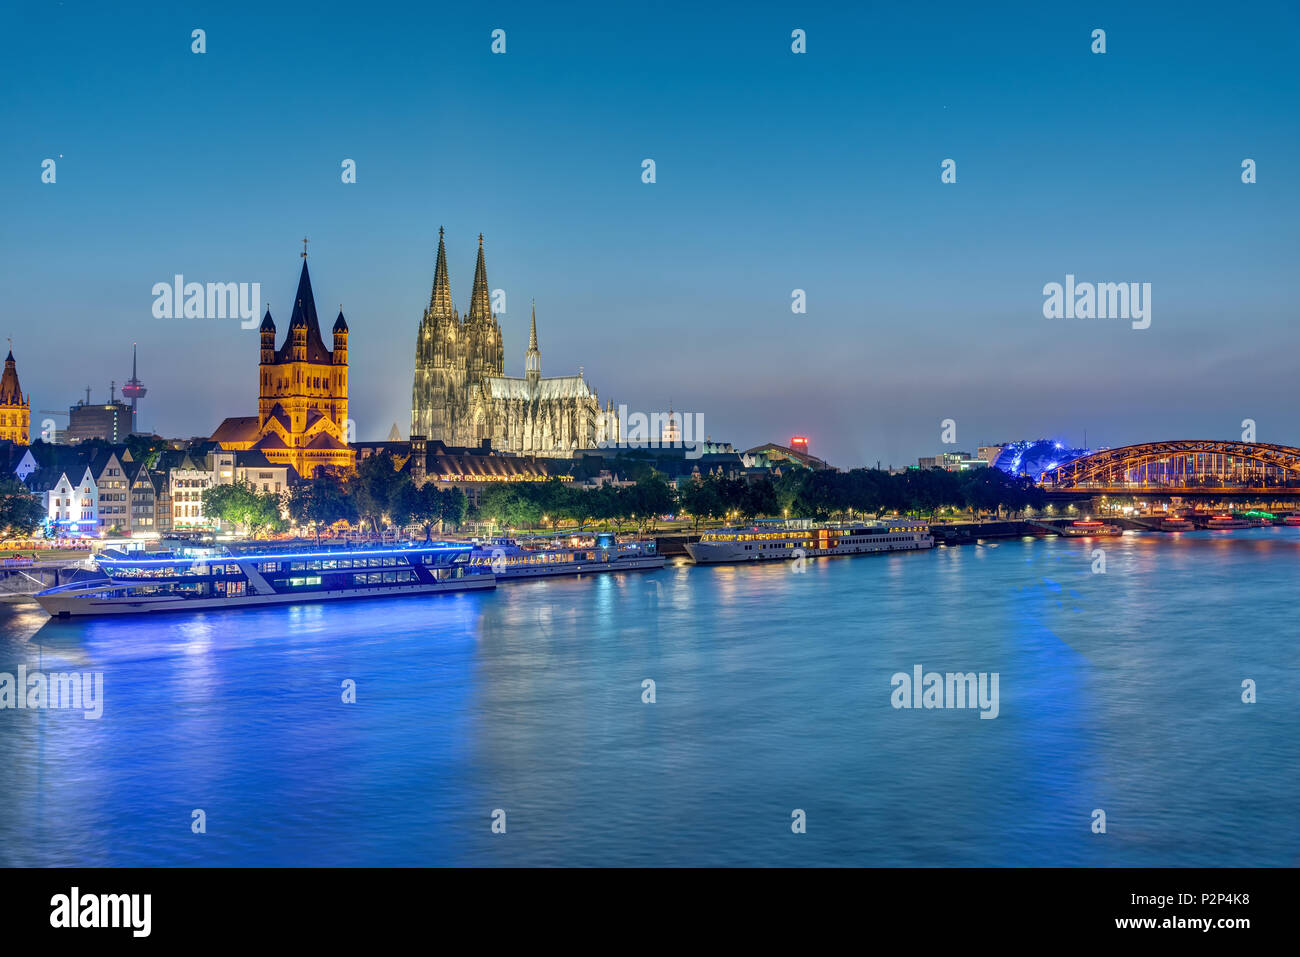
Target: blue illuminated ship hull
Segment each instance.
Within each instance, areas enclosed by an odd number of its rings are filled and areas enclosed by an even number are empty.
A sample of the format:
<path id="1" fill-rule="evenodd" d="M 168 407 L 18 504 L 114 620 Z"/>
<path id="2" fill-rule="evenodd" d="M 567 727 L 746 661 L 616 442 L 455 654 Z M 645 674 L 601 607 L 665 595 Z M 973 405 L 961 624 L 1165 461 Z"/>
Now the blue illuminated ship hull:
<path id="1" fill-rule="evenodd" d="M 68 617 L 220 610 L 277 605 L 439 593 L 494 588 L 497 580 L 490 570 L 469 565 L 470 545 L 430 543 L 423 545 L 362 549 L 349 548 L 239 552 L 228 549 L 139 557 L 101 557 L 96 560 L 102 577 L 75 582 L 36 593 L 35 599 L 52 617 Z"/>

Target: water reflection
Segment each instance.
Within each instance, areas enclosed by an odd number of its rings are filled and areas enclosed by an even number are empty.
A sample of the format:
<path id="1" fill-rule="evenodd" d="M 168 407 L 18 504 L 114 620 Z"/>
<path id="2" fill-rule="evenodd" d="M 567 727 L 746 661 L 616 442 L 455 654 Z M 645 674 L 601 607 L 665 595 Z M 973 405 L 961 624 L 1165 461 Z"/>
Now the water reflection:
<path id="1" fill-rule="evenodd" d="M 1129 535 L 1100 542 L 1030 538 L 916 554 L 810 561 L 804 567 L 670 566 L 658 572 L 522 582 L 487 592 L 139 619 L 55 622 L 24 606 L 0 607 L 0 672 L 19 665 L 105 672 L 106 709 L 99 722 L 63 712 L 0 711 L 0 762 L 11 771 L 0 807 L 0 863 L 51 864 L 965 864 L 1294 864 L 1300 848 L 1293 803 L 1300 777 L 1295 728 L 1300 708 L 1291 596 L 1300 566 L 1300 530 L 1273 528 L 1238 534 Z M 896 711 L 889 705 L 890 674 L 914 666 L 1001 674 L 1000 717 L 991 721 L 960 711 Z M 492 807 L 507 808 L 512 842 L 493 841 L 485 822 Z M 810 811 L 807 840 L 784 840 L 791 807 Z M 1240 703 L 1242 677 L 1268 690 L 1267 711 Z M 1114 826 L 1103 842 L 1088 829 L 1091 808 L 1105 807 Z M 206 809 L 212 830 L 205 841 L 190 840 L 189 812 Z M 1250 788 L 1222 768 L 1249 766 Z M 656 703 L 642 702 L 644 679 L 656 681 Z M 342 702 L 342 682 L 356 682 L 356 704 Z M 1093 572 L 1097 547 L 1105 550 L 1105 573 Z"/>

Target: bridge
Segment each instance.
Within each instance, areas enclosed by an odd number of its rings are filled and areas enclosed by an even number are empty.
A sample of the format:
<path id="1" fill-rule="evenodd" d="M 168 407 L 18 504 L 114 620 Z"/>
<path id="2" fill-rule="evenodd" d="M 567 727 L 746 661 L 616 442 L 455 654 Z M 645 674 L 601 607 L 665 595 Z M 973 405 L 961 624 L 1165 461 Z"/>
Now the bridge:
<path id="1" fill-rule="evenodd" d="M 1131 494 L 1249 496 L 1300 496 L 1300 449 L 1276 444 L 1210 440 L 1179 440 L 1139 444 L 1101 451 L 1069 461 L 1041 474 L 1038 485 L 1050 492 L 1127 495 Z"/>

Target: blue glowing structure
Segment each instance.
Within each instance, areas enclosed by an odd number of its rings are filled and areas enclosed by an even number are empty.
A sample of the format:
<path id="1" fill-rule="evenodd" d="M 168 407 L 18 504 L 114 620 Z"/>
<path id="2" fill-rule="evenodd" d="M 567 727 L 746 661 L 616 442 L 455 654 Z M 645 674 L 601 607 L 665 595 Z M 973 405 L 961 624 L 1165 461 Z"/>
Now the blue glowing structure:
<path id="1" fill-rule="evenodd" d="M 1027 476 L 1037 481 L 1043 473 L 1089 454 L 1091 450 L 1066 448 L 1061 442 L 1047 439 L 1006 444 L 992 465 L 1013 476 Z"/>

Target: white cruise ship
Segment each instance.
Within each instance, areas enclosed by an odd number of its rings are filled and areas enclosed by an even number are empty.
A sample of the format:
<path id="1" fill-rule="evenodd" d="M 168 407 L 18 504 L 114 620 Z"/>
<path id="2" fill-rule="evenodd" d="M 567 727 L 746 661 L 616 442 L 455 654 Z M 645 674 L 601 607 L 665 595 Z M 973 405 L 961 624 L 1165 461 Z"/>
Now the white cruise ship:
<path id="1" fill-rule="evenodd" d="M 657 551 L 654 539 L 640 539 L 618 542 L 612 533 L 599 533 L 593 536 L 565 536 L 563 540 L 545 540 L 523 544 L 508 538 L 491 539 L 477 544 L 469 558 L 470 568 L 494 573 L 499 581 L 543 577 L 654 569 L 663 568 L 666 558 Z"/>
<path id="2" fill-rule="evenodd" d="M 427 542 L 373 547 L 337 547 L 302 545 L 240 549 L 235 547 L 185 549 L 174 552 L 97 556 L 94 576 L 38 592 L 32 597 L 54 617 L 226 609 L 266 605 L 443 592 L 496 587 L 492 571 L 474 568 L 469 563 L 471 544 Z"/>
<path id="3" fill-rule="evenodd" d="M 933 548 L 934 540 L 929 526 L 918 520 L 901 519 L 866 523 L 822 524 L 800 521 L 720 529 L 703 533 L 699 541 L 686 544 L 686 550 L 697 564 L 801 559 L 813 557 L 846 556 Z"/>

